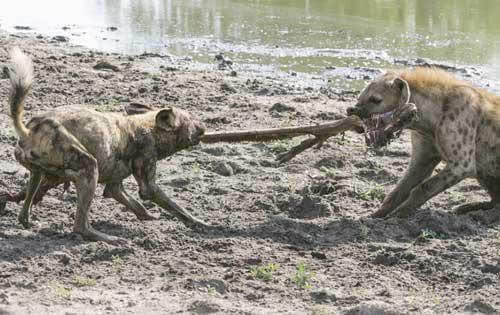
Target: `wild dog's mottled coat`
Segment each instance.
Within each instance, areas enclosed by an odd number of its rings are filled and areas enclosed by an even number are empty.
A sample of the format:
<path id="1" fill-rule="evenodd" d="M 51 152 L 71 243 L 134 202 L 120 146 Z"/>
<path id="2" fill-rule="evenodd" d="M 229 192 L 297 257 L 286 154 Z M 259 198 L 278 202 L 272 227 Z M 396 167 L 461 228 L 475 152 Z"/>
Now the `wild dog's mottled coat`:
<path id="1" fill-rule="evenodd" d="M 144 206 L 125 192 L 121 181 L 132 174 L 138 183 L 141 198 L 151 200 L 174 214 L 187 225 L 206 226 L 203 222 L 189 214 L 167 197 L 155 182 L 157 161 L 199 142 L 199 137 L 204 133 L 204 126 L 181 109 L 169 108 L 152 110 L 144 106 L 130 109 L 136 114 L 128 116 L 110 113 L 101 113 L 84 107 L 74 106 L 60 107 L 32 118 L 26 126 L 22 120 L 23 102 L 32 82 L 32 68 L 30 59 L 16 48 L 11 53 L 11 65 L 9 72 L 11 87 L 10 106 L 15 129 L 20 137 L 15 152 L 16 159 L 30 170 L 31 174 L 26 193 L 26 200 L 18 219 L 24 225 L 28 225 L 30 208 L 42 181 L 42 193 L 54 185 L 64 182 L 72 181 L 76 187 L 78 199 L 74 230 L 89 240 L 100 240 L 114 243 L 124 241 L 94 230 L 88 222 L 88 212 L 98 182 L 106 184 L 104 194 L 108 197 L 112 197 L 130 209 L 141 219 L 153 219 Z"/>
<path id="2" fill-rule="evenodd" d="M 459 207 L 458 212 L 463 213 L 473 210 L 494 207 L 500 200 L 500 98 L 490 93 L 459 80 L 442 70 L 431 68 L 415 68 L 417 69 L 386 73 L 369 84 L 360 95 L 354 108 L 349 109 L 349 114 L 356 114 L 363 118 L 368 118 L 373 114 L 389 112 L 410 102 L 415 104 L 420 118 L 407 127 L 412 130 L 412 153 L 410 165 L 404 176 L 398 183 L 396 187 L 385 199 L 381 207 L 373 216 L 381 217 L 391 214 L 402 216 L 408 215 L 432 197 L 466 178 L 475 177 L 488 192 L 492 198 L 491 202 L 470 204 Z M 431 176 L 434 169 L 441 160 L 447 164 L 441 172 Z"/>

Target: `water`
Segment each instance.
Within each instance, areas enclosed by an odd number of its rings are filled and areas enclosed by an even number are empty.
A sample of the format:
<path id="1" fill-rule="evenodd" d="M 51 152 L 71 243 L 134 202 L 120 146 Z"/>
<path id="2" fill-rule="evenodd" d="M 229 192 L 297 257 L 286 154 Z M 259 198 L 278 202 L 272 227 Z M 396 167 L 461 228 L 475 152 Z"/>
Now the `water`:
<path id="1" fill-rule="evenodd" d="M 188 56 L 196 63 L 212 65 L 214 55 L 222 51 L 234 61 L 239 70 L 305 73 L 322 78 L 333 78 L 334 83 L 343 84 L 345 80 L 344 69 L 363 67 L 381 69 L 394 67 L 394 59 L 424 58 L 457 66 L 473 66 L 484 71 L 484 78 L 495 91 L 500 86 L 495 78 L 500 78 L 500 20 L 497 15 L 500 10 L 500 0 L 448 0 L 444 1 L 426 0 L 258 0 L 84 0 L 25 0 L 7 1 L 0 1 L 0 29 L 13 33 L 15 25 L 31 26 L 36 33 L 68 36 L 73 43 L 105 51 L 132 54 L 147 52 Z M 116 31 L 107 30 L 110 26 L 117 27 Z"/>

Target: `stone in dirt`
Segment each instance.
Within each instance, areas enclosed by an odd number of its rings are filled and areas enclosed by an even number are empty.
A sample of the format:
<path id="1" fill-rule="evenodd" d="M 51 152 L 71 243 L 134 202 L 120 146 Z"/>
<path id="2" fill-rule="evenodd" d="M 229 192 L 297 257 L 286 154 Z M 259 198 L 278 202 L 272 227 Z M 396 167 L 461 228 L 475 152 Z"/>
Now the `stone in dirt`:
<path id="1" fill-rule="evenodd" d="M 222 161 L 218 161 L 220 162 L 216 162 L 214 166 L 214 172 L 222 176 L 231 176 L 234 174 L 234 170 L 233 169 L 229 163 Z"/>
<path id="2" fill-rule="evenodd" d="M 69 40 L 68 37 L 62 36 L 63 35 L 58 35 L 51 38 L 54 40 L 60 42 L 67 42 Z"/>
<path id="3" fill-rule="evenodd" d="M 312 299 L 313 299 L 318 303 L 333 303 L 337 301 L 337 293 L 327 288 L 320 288 L 322 289 L 318 289 L 311 291 L 310 295 Z"/>
<path id="4" fill-rule="evenodd" d="M 277 102 L 279 103 L 275 103 L 271 108 L 270 111 L 281 112 L 293 112 L 297 110 L 293 107 L 292 106 L 281 103 Z"/>
<path id="5" fill-rule="evenodd" d="M 18 25 L 13 27 L 17 30 L 31 30 L 33 29 L 29 26 L 24 26 Z"/>
<path id="6" fill-rule="evenodd" d="M 289 200 L 287 208 L 291 218 L 307 219 L 311 219 L 321 217 L 326 217 L 330 216 L 332 212 L 332 208 L 329 202 L 318 196 L 305 195 L 298 203 L 296 197 L 291 196 Z"/>
<path id="7" fill-rule="evenodd" d="M 232 86 L 228 83 L 227 84 L 226 82 L 221 84 L 221 90 L 229 93 L 237 93 L 237 90 Z"/>
<path id="8" fill-rule="evenodd" d="M 497 310 L 496 310 L 489 304 L 479 299 L 474 301 L 470 304 L 465 307 L 464 311 L 468 314 L 487 314 L 489 315 L 498 314 Z"/>
<path id="9" fill-rule="evenodd" d="M 217 304 L 212 302 L 197 300 L 192 303 L 189 308 L 190 311 L 196 314 L 205 314 L 216 313 L 221 311 L 221 307 Z"/>
<path id="10" fill-rule="evenodd" d="M 120 70 L 118 66 L 114 65 L 107 61 L 103 60 L 101 61 L 99 61 L 95 66 L 94 64 L 93 69 L 98 70 L 111 70 L 115 72 L 119 72 Z"/>
<path id="11" fill-rule="evenodd" d="M 394 309 L 390 304 L 380 301 L 367 301 L 369 302 L 364 302 L 353 308 L 348 310 L 344 315 L 403 315 L 403 313 Z"/>
<path id="12" fill-rule="evenodd" d="M 221 280 L 217 279 L 204 279 L 200 280 L 192 280 L 191 285 L 196 289 L 203 289 L 207 290 L 212 289 L 216 291 L 220 294 L 224 294 L 229 291 L 228 290 L 228 289 L 225 282 Z"/>

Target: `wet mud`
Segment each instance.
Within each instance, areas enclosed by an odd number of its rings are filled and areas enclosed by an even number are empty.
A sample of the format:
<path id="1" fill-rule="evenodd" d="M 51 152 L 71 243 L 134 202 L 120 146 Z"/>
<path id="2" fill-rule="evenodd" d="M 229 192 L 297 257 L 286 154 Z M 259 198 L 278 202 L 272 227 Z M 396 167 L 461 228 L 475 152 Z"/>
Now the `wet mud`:
<path id="1" fill-rule="evenodd" d="M 477 313 L 492 314 L 500 310 L 500 209 L 475 212 L 465 216 L 451 214 L 453 208 L 465 202 L 487 200 L 487 195 L 474 180 L 467 180 L 430 200 L 412 218 L 382 220 L 369 218 L 402 175 L 409 161 L 410 147 L 408 132 L 382 150 L 376 151 L 366 149 L 363 135 L 351 133 L 329 139 L 320 150 L 308 150 L 287 163 L 278 166 L 274 157 L 295 145 L 298 140 L 287 140 L 268 143 L 203 144 L 158 163 L 158 183 L 167 194 L 196 216 L 219 227 L 209 231 L 193 231 L 152 203 L 144 204 L 159 220 L 141 222 L 113 200 L 102 198 L 102 186 L 92 205 L 90 216 L 92 225 L 99 230 L 129 240 L 128 247 L 86 242 L 72 232 L 76 201 L 75 188 L 51 190 L 33 210 L 33 227 L 25 229 L 16 221 L 21 204 L 8 203 L 0 216 L 0 314 L 156 314 L 160 313 L 201 314 L 402 314 Z M 48 37 L 12 36 L 1 35 L 0 47 L 18 45 L 34 59 L 36 81 L 26 103 L 27 119 L 38 112 L 68 104 L 80 104 L 106 112 L 123 112 L 126 105 L 135 102 L 155 107 L 176 106 L 187 110 L 204 121 L 209 131 L 305 125 L 340 119 L 355 100 L 357 90 L 342 90 L 323 79 L 323 84 L 313 84 L 293 74 L 274 76 L 235 69 L 220 69 L 216 63 L 203 69 L 192 67 L 189 60 L 153 54 L 129 56 L 93 51 Z M 5 107 L 0 112 L 0 192 L 18 192 L 27 181 L 27 172 L 14 158 L 15 133 Z M 352 75 L 366 81 L 379 73 L 368 69 L 353 69 Z M 0 98 L 7 102 L 8 80 L 3 77 L 0 81 Z M 124 187 L 137 197 L 137 186 L 133 180 L 127 180 Z M 7 53 L 0 49 L 0 64 L 7 63 Z"/>

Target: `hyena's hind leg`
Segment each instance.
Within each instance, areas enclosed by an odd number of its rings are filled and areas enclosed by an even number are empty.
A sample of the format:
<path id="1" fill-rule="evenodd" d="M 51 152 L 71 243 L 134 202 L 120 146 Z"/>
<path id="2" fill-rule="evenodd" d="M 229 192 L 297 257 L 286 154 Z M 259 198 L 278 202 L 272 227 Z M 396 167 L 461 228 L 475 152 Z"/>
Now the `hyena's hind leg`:
<path id="1" fill-rule="evenodd" d="M 478 171 L 478 180 L 481 185 L 486 189 L 491 198 L 491 201 L 483 202 L 478 202 L 470 203 L 459 206 L 455 209 L 454 208 L 454 213 L 458 215 L 463 215 L 472 212 L 482 210 L 489 210 L 495 207 L 500 204 L 500 178 L 496 178 L 491 176 L 488 176 Z"/>
<path id="2" fill-rule="evenodd" d="M 144 205 L 128 194 L 125 190 L 122 183 L 111 183 L 106 185 L 103 194 L 104 198 L 113 198 L 120 203 L 130 210 L 136 215 L 139 220 L 153 220 L 157 218 L 150 214 L 144 206 Z"/>
<path id="3" fill-rule="evenodd" d="M 496 201 L 490 201 L 486 202 L 475 202 L 466 204 L 456 207 L 453 211 L 455 214 L 460 215 L 464 215 L 471 212 L 482 210 L 488 210 L 493 208 L 500 202 Z"/>

